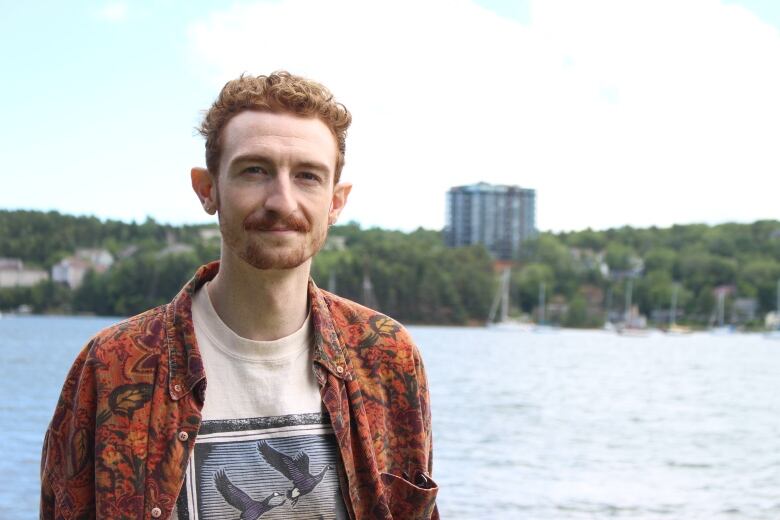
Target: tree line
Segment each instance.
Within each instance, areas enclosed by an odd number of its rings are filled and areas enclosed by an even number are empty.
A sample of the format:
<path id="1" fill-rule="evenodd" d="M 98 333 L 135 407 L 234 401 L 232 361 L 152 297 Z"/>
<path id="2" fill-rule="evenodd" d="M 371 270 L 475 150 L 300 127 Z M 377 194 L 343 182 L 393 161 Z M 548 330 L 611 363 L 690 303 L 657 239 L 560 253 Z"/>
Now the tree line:
<path id="1" fill-rule="evenodd" d="M 678 322 L 702 326 L 711 321 L 716 305 L 715 288 L 727 288 L 727 315 L 731 316 L 737 298 L 756 300 L 755 326 L 776 304 L 777 283 L 780 276 L 780 221 L 768 220 L 749 224 L 677 225 L 667 228 L 621 228 L 602 231 L 587 230 L 562 233 L 541 232 L 536 239 L 526 242 L 512 265 L 511 291 L 512 315 L 539 316 L 540 287 L 544 289 L 548 320 L 570 327 L 600 327 L 610 314 L 623 313 L 628 280 L 632 285 L 632 301 L 644 315 L 659 317 L 669 306 L 673 291 L 678 287 Z M 47 281 L 30 288 L 0 288 L 0 310 L 10 310 L 26 303 L 36 312 L 77 312 L 126 316 L 169 301 L 200 265 L 219 257 L 219 241 L 201 239 L 201 231 L 209 226 L 171 226 L 148 219 L 141 224 L 32 211 L 0 211 L 0 257 L 22 258 L 26 265 L 47 269 L 79 248 L 106 248 L 119 260 L 105 274 L 89 273 L 78 291 Z M 352 223 L 332 227 L 330 246 L 316 255 L 311 275 L 320 288 L 333 288 L 340 295 L 367 304 L 408 323 L 451 324 L 480 324 L 485 322 L 498 284 L 493 259 L 482 246 L 445 248 L 440 231 L 421 229 L 409 233 L 372 228 L 366 230 Z M 191 245 L 188 251 L 168 253 L 164 249 L 172 243 Z"/>

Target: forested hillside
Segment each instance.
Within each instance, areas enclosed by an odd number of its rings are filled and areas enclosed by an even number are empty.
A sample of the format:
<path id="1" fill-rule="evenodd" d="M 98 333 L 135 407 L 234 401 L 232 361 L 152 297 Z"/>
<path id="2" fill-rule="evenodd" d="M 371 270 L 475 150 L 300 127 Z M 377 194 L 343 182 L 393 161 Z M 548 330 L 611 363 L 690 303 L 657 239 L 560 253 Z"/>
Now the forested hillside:
<path id="1" fill-rule="evenodd" d="M 757 306 L 752 325 L 757 327 L 766 312 L 774 310 L 780 269 L 780 221 L 761 221 L 750 224 L 680 225 L 669 228 L 590 230 L 567 233 L 541 233 L 536 240 L 526 243 L 512 270 L 511 298 L 515 314 L 537 314 L 540 287 L 544 287 L 548 320 L 570 326 L 601 326 L 610 310 L 616 315 L 624 311 L 624 300 L 628 279 L 633 285 L 632 300 L 643 314 L 662 320 L 676 283 L 679 287 L 679 322 L 703 326 L 713 319 L 716 287 L 727 290 L 727 316 L 733 316 L 737 300 L 755 300 Z M 79 248 L 106 248 L 118 260 L 105 274 L 89 273 L 80 289 L 74 291 L 50 281 L 28 288 L 0 288 L 0 310 L 12 310 L 22 304 L 30 304 L 36 312 L 84 312 L 111 315 L 129 315 L 169 300 L 200 264 L 219 257 L 219 240 L 204 238 L 201 232 L 210 226 L 173 226 L 159 224 L 150 219 L 140 224 L 64 215 L 54 212 L 0 211 L 0 257 L 22 258 L 26 265 L 47 269 Z M 323 289 L 333 286 L 340 295 L 372 305 L 406 323 L 484 324 L 496 289 L 496 278 L 492 259 L 482 246 L 452 249 L 444 247 L 440 232 L 422 229 L 409 233 L 376 229 L 362 229 L 356 224 L 333 226 L 331 236 L 342 237 L 343 247 L 331 247 L 316 256 L 311 276 Z M 183 251 L 170 247 L 176 243 L 192 246 Z M 365 291 L 364 282 L 369 281 L 374 291 Z"/>

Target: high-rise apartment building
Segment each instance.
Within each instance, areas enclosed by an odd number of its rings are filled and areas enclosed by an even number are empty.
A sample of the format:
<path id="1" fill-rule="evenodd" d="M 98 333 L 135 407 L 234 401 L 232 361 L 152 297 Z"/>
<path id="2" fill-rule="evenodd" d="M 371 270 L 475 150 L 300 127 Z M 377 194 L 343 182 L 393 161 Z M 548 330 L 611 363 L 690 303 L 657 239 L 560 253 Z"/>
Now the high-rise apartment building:
<path id="1" fill-rule="evenodd" d="M 471 185 L 452 187 L 447 194 L 447 210 L 445 230 L 445 244 L 450 247 L 456 247 L 474 244 L 483 244 L 496 259 L 509 260 L 516 257 L 523 241 L 536 236 L 535 215 L 535 190 L 506 185 L 491 185 L 484 182 Z"/>

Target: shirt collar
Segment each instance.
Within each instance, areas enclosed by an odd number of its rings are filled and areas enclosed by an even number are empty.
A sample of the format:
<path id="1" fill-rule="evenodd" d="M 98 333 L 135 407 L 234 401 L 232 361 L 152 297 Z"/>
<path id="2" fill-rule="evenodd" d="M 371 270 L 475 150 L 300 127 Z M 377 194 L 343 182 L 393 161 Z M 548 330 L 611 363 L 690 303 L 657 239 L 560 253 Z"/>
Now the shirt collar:
<path id="1" fill-rule="evenodd" d="M 314 361 L 322 365 L 337 378 L 352 380 L 351 369 L 346 361 L 345 350 L 341 337 L 334 322 L 329 305 L 330 300 L 326 293 L 320 290 L 310 277 L 308 285 L 308 295 L 314 331 Z"/>
<path id="2" fill-rule="evenodd" d="M 219 269 L 219 262 L 215 261 L 200 267 L 194 276 L 180 291 L 166 309 L 166 325 L 169 359 L 169 392 L 172 399 L 177 400 L 183 397 L 193 389 L 195 385 L 205 378 L 203 363 L 197 344 L 192 317 L 192 297 L 205 283 L 215 277 Z"/>
<path id="3" fill-rule="evenodd" d="M 177 400 L 183 397 L 205 378 L 203 363 L 197 344 L 192 317 L 192 297 L 204 284 L 215 277 L 219 269 L 219 262 L 215 261 L 200 267 L 194 276 L 180 291 L 166 309 L 166 330 L 169 358 L 169 392 L 172 399 Z M 345 361 L 344 349 L 333 320 L 327 300 L 323 292 L 309 278 L 308 289 L 308 298 L 314 331 L 314 361 L 322 365 L 337 378 L 351 380 L 351 373 Z"/>

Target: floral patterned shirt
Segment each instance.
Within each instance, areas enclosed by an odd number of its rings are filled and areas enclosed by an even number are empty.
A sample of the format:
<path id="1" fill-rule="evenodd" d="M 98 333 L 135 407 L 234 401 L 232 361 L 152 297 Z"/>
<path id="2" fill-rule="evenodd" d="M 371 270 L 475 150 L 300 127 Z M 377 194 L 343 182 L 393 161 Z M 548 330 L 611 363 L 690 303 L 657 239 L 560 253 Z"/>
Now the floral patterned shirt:
<path id="1" fill-rule="evenodd" d="M 172 301 L 103 330 L 88 342 L 70 369 L 44 441 L 41 468 L 42 493 L 40 515 L 41 519 L 117 519 L 169 518 L 179 493 L 187 464 L 201 423 L 201 411 L 207 383 L 192 324 L 192 295 L 218 272 L 219 262 L 204 265 Z M 418 519 L 439 518 L 435 503 L 438 487 L 431 478 L 431 425 L 427 382 L 420 354 L 403 327 L 390 318 L 322 290 L 310 281 L 308 291 L 315 333 L 313 366 L 338 444 L 343 466 L 341 489 L 351 519 Z"/>

